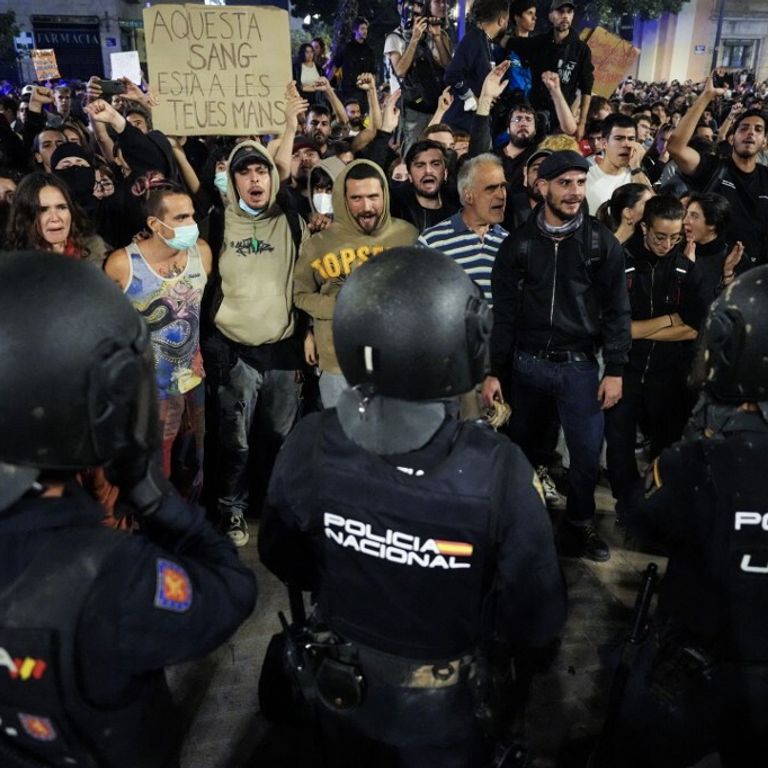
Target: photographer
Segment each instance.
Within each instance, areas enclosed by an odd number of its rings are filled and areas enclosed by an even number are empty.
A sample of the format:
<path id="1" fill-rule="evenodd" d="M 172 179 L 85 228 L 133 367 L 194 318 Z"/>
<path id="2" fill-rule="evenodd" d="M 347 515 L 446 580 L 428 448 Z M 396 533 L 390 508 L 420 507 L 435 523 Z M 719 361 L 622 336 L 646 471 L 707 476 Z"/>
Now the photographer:
<path id="1" fill-rule="evenodd" d="M 384 49 L 390 76 L 390 92 L 400 89 L 403 95 L 402 123 L 402 147 L 404 152 L 419 137 L 437 107 L 442 88 L 442 82 L 445 69 L 451 61 L 452 45 L 446 30 L 446 0 L 429 0 L 425 3 L 418 0 L 401 0 L 398 5 L 401 21 L 400 26 L 386 37 Z"/>

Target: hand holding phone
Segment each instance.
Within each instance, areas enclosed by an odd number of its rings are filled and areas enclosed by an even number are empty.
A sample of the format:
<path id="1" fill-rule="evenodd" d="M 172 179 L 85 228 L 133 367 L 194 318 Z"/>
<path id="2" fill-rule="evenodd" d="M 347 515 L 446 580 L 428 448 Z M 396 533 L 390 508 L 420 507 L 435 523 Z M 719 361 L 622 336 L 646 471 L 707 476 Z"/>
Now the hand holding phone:
<path id="1" fill-rule="evenodd" d="M 126 90 L 126 87 L 124 82 L 120 80 L 101 80 L 100 82 L 102 95 L 107 97 L 111 96 L 124 94 Z"/>
<path id="2" fill-rule="evenodd" d="M 718 68 L 714 70 L 712 77 L 714 87 L 719 88 L 726 88 L 728 84 L 726 78 L 726 70 L 723 68 Z"/>

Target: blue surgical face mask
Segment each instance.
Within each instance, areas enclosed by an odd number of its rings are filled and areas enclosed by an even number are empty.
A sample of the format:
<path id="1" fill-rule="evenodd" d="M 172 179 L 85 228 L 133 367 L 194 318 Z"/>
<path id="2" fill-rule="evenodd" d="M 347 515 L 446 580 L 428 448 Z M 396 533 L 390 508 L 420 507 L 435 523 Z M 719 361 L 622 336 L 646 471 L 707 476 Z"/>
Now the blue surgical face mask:
<path id="1" fill-rule="evenodd" d="M 226 195 L 228 191 L 229 182 L 228 175 L 227 171 L 217 171 L 214 176 L 214 186 L 222 193 L 220 194 Z"/>
<path id="2" fill-rule="evenodd" d="M 160 223 L 168 229 L 171 229 L 174 233 L 173 238 L 167 239 L 158 233 L 159 236 L 170 248 L 180 250 L 187 250 L 196 244 L 199 234 L 198 224 L 194 223 L 189 225 L 173 228 L 161 221 Z"/>
<path id="3" fill-rule="evenodd" d="M 265 208 L 254 209 L 247 205 L 241 197 L 239 200 L 239 207 L 245 212 L 253 216 L 257 216 L 263 212 Z"/>

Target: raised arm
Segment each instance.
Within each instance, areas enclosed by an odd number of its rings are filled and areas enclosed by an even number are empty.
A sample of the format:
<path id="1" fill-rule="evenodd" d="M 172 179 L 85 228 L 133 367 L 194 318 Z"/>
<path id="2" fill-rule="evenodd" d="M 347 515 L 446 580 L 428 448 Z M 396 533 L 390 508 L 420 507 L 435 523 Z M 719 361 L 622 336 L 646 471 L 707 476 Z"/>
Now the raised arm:
<path id="1" fill-rule="evenodd" d="M 446 87 L 442 92 L 438 101 L 438 105 L 428 124 L 429 126 L 441 123 L 445 114 L 446 114 L 453 102 L 453 98 L 450 87 Z"/>
<path id="2" fill-rule="evenodd" d="M 413 63 L 417 49 L 421 39 L 425 33 L 427 28 L 427 21 L 426 17 L 415 17 L 411 37 L 403 53 L 393 52 L 389 54 L 391 66 L 398 79 L 401 80 L 405 77 Z"/>
<path id="3" fill-rule="evenodd" d="M 726 89 L 714 87 L 713 75 L 719 70 L 715 70 L 707 79 L 704 89 L 695 102 L 681 118 L 679 124 L 670 135 L 667 147 L 671 157 L 675 162 L 681 172 L 687 175 L 693 175 L 702 160 L 698 151 L 687 146 L 705 110 L 713 99 L 724 94 Z"/>
<path id="4" fill-rule="evenodd" d="M 362 73 L 358 79 L 358 85 L 366 94 L 368 105 L 369 125 L 362 130 L 352 141 L 352 149 L 354 153 L 362 150 L 371 143 L 382 125 L 382 114 L 377 95 L 375 75 L 369 73 Z"/>
<path id="5" fill-rule="evenodd" d="M 490 125 L 490 113 L 494 104 L 508 86 L 503 79 L 512 62 L 506 59 L 491 70 L 484 80 L 479 99 L 477 109 L 473 118 L 473 123 L 468 153 L 471 158 L 482 153 L 492 151 L 492 139 Z"/>
<path id="6" fill-rule="evenodd" d="M 169 141 L 178 167 L 185 184 L 190 192 L 193 196 L 197 195 L 201 185 L 198 177 L 188 160 L 183 148 L 176 137 L 167 136 Z"/>
<path id="7" fill-rule="evenodd" d="M 285 122 L 284 131 L 277 141 L 278 147 L 273 156 L 281 181 L 287 180 L 290 176 L 290 169 L 293 150 L 293 144 L 298 128 L 298 116 L 309 108 L 308 102 L 299 96 L 297 92 L 289 87 L 286 99 Z"/>
<path id="8" fill-rule="evenodd" d="M 557 72 L 549 71 L 542 72 L 541 78 L 549 93 L 553 103 L 558 121 L 563 133 L 572 136 L 577 133 L 578 125 L 574 116 L 562 92 L 560 85 L 560 79 Z"/>
<path id="9" fill-rule="evenodd" d="M 343 104 L 334 90 L 327 78 L 322 78 L 315 84 L 318 90 L 324 93 L 328 99 L 335 114 L 339 122 L 344 125 L 348 124 L 349 120 Z"/>

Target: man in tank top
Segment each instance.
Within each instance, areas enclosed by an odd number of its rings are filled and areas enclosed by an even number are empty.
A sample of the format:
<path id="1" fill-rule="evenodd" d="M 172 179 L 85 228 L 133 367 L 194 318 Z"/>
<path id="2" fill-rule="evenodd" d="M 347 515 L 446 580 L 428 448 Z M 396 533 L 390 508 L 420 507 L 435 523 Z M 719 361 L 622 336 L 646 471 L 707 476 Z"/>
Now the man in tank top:
<path id="1" fill-rule="evenodd" d="M 204 376 L 199 340 L 200 309 L 204 288 L 212 266 L 211 250 L 206 242 L 200 239 L 191 198 L 175 185 L 166 183 L 160 188 L 150 190 L 145 204 L 147 229 L 150 235 L 112 253 L 105 264 L 105 272 L 119 284 L 129 299 L 146 320 L 152 335 L 159 409 L 163 435 L 163 469 L 167 477 L 171 472 L 171 451 L 185 414 L 194 436 L 198 471 L 192 490 L 198 490 L 202 482 L 204 423 Z"/>

